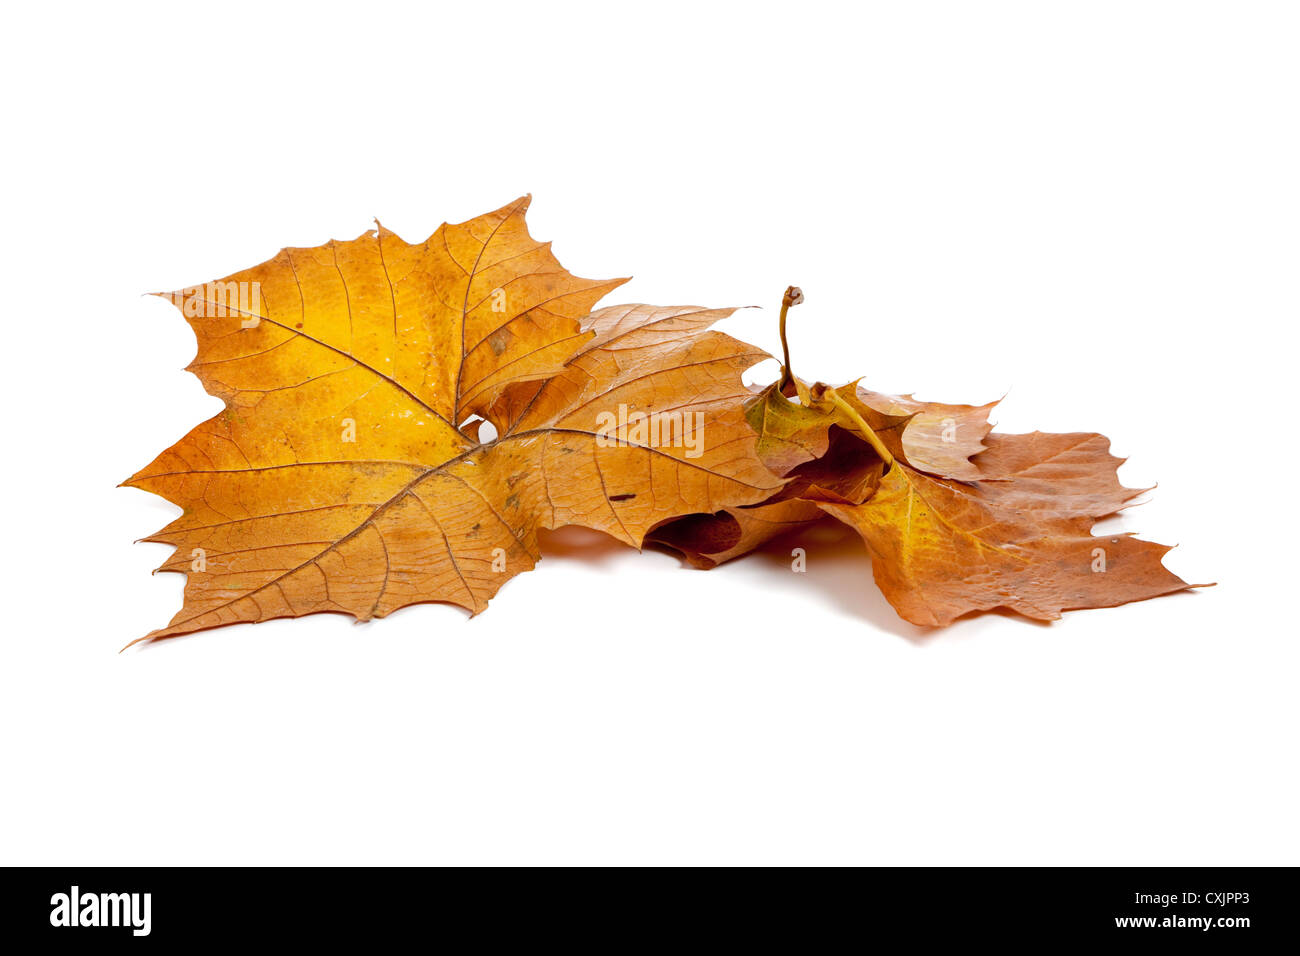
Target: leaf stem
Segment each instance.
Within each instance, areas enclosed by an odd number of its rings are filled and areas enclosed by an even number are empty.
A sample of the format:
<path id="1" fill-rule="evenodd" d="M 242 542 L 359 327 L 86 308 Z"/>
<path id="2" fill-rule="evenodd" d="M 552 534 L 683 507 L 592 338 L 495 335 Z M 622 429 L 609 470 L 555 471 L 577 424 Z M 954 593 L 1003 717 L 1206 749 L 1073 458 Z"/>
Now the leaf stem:
<path id="1" fill-rule="evenodd" d="M 824 396 L 836 407 L 849 417 L 852 422 L 858 427 L 864 437 L 885 463 L 887 470 L 893 466 L 895 460 L 893 455 L 885 446 L 879 437 L 856 410 L 832 387 L 825 388 Z"/>
<path id="2" fill-rule="evenodd" d="M 791 306 L 801 304 L 804 300 L 803 293 L 799 287 L 789 286 L 785 292 L 783 297 L 779 320 L 779 331 L 783 352 L 783 359 L 782 376 L 778 387 L 783 393 L 787 386 L 795 384 L 790 365 L 790 356 L 786 328 L 786 322 L 787 314 Z"/>

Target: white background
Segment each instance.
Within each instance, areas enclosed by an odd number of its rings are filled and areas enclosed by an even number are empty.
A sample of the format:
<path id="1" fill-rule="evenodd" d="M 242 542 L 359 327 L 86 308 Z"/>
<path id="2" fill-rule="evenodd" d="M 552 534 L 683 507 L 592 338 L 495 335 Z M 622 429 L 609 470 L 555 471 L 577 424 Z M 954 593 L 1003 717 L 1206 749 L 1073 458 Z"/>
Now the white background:
<path id="1" fill-rule="evenodd" d="M 1298 864 L 1295 322 L 1300 314 L 1299 26 L 1294 5 L 1257 3 L 804 3 L 789 4 L 416 4 L 24 5 L 8 10 L 0 65 L 4 92 L 4 645 L 0 673 L 0 862 L 48 864 L 425 863 L 801 863 Z M 183 368 L 195 351 L 189 327 L 169 304 L 140 294 L 210 280 L 296 247 L 356 236 L 377 216 L 409 241 L 496 207 L 532 191 L 531 230 L 583 277 L 636 276 L 606 302 L 768 306 L 730 318 L 725 330 L 773 350 L 780 291 L 797 282 L 808 301 L 791 315 L 798 374 L 961 402 L 1008 396 L 996 415 L 1001 431 L 1096 430 L 1111 436 L 1127 485 L 1161 484 L 1149 503 L 1106 525 L 1182 546 L 1167 561 L 1179 575 L 1219 587 L 1039 625 L 994 614 L 928 633 L 898 620 L 875 588 L 861 544 L 836 532 L 808 542 L 808 573 L 791 573 L 788 544 L 706 574 L 585 532 L 552 535 L 539 568 L 510 582 L 481 617 L 424 605 L 362 627 L 335 615 L 218 630 L 117 654 L 179 607 L 182 578 L 150 574 L 167 549 L 133 543 L 177 513 L 167 502 L 115 485 L 220 407 Z"/>

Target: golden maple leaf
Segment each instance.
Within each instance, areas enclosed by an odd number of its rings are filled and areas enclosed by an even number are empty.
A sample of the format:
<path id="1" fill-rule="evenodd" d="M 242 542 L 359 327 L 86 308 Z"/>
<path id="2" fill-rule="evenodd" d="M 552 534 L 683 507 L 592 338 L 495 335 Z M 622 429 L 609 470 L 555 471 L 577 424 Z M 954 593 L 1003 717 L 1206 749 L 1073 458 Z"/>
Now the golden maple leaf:
<path id="1" fill-rule="evenodd" d="M 148 539 L 177 548 L 161 569 L 188 574 L 184 605 L 169 624 L 141 638 L 162 638 L 226 624 L 333 611 L 368 620 L 413 603 L 442 600 L 479 613 L 505 581 L 536 563 L 537 531 L 577 523 L 639 547 L 651 527 L 677 516 L 764 500 L 783 484 L 753 456 L 754 437 L 743 419 L 741 372 L 767 354 L 706 327 L 731 311 L 625 305 L 589 314 L 597 299 L 626 280 L 592 281 L 573 276 L 525 228 L 528 197 L 459 225 L 443 225 L 424 243 L 408 244 L 382 226 L 351 241 L 282 251 L 271 260 L 220 281 L 172 294 L 196 333 L 199 353 L 189 367 L 227 408 L 200 425 L 126 482 L 174 501 L 184 513 Z M 491 421 L 499 435 L 480 444 L 481 420 Z"/>

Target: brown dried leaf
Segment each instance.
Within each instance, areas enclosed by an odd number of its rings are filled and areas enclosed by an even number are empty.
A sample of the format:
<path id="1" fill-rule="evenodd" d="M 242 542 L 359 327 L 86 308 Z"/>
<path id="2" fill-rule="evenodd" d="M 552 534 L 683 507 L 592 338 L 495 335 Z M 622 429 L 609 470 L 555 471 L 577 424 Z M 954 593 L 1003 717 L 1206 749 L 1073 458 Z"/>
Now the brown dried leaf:
<path id="1" fill-rule="evenodd" d="M 1125 507 L 1140 491 L 1121 487 L 1115 471 L 1122 461 L 1108 454 L 1109 443 L 1100 434 L 1034 434 L 991 436 L 980 466 L 992 478 L 968 483 L 928 476 L 898 461 L 884 477 L 876 493 L 862 504 L 820 503 L 821 508 L 857 530 L 870 549 L 876 582 L 901 616 L 918 625 L 944 625 L 969 612 L 1004 607 L 1036 619 L 1053 620 L 1065 609 L 1114 606 L 1186 589 L 1190 586 L 1160 564 L 1169 547 L 1123 535 L 1095 537 L 1090 533 L 1095 520 Z"/>
<path id="2" fill-rule="evenodd" d="M 896 455 L 917 470 L 941 477 L 970 480 L 981 477 L 980 468 L 969 460 L 984 451 L 984 440 L 992 428 L 987 418 L 997 401 L 982 406 L 956 405 L 916 401 L 910 395 L 896 396 L 873 392 L 859 386 L 855 389 L 845 388 L 842 393 L 854 395 L 861 404 L 883 415 L 907 419 Z"/>

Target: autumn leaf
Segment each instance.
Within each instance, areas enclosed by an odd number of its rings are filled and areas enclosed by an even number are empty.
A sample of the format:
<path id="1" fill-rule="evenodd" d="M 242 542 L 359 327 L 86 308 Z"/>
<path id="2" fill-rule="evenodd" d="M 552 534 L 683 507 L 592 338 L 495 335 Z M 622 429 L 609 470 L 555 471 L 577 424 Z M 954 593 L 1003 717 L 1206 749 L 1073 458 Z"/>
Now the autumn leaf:
<path id="1" fill-rule="evenodd" d="M 410 604 L 441 600 L 479 613 L 504 582 L 539 559 L 537 531 L 574 523 L 640 547 L 649 529 L 675 517 L 764 501 L 784 484 L 753 456 L 755 437 L 744 421 L 742 372 L 767 354 L 706 328 L 731 310 L 621 306 L 589 314 L 597 299 L 624 281 L 575 278 L 526 229 L 527 198 L 459 225 L 443 225 L 423 243 L 409 244 L 381 226 L 351 241 L 284 250 L 268 262 L 214 283 L 172 294 L 198 337 L 198 355 L 189 367 L 226 406 L 126 482 L 179 504 L 184 513 L 150 538 L 177 549 L 161 569 L 188 574 L 184 605 L 170 623 L 145 638 L 167 637 L 227 624 L 334 611 L 368 620 Z M 245 290 L 256 307 L 226 308 L 224 297 Z M 497 437 L 480 443 L 482 420 L 493 423 Z"/>
<path id="2" fill-rule="evenodd" d="M 818 458 L 826 453 L 829 440 L 828 432 L 834 421 L 824 413 L 788 399 L 779 388 L 779 383 L 773 383 L 760 391 L 745 403 L 746 420 L 757 436 L 755 452 L 769 469 L 779 475 L 785 475 L 801 464 Z"/>
<path id="3" fill-rule="evenodd" d="M 1052 621 L 1065 609 L 1109 607 L 1183 590 L 1190 587 L 1160 563 L 1168 547 L 1125 535 L 1095 537 L 1090 533 L 1095 520 L 1122 509 L 1141 491 L 1121 487 L 1115 472 L 1121 461 L 1108 453 L 1109 442 L 1098 434 L 1034 434 L 989 436 L 989 450 L 980 456 L 981 481 L 963 482 L 929 476 L 896 460 L 871 498 L 860 504 L 822 502 L 819 507 L 858 531 L 870 550 L 876 583 L 901 616 L 917 625 L 944 625 L 971 611 L 1007 608 L 1032 618 Z"/>
<path id="4" fill-rule="evenodd" d="M 814 525 L 813 507 L 856 529 L 868 547 L 877 584 L 901 616 L 918 625 L 944 625 L 967 613 L 1004 607 L 1035 619 L 1052 620 L 1070 608 L 1108 607 L 1190 588 L 1161 564 L 1169 548 L 1127 535 L 1093 536 L 1094 521 L 1123 509 L 1141 492 L 1121 486 L 1106 438 L 1095 434 L 994 435 L 987 417 L 994 405 L 949 405 L 875 393 L 854 383 L 837 388 L 803 381 L 792 375 L 785 327 L 787 310 L 803 300 L 802 292 L 791 286 L 782 302 L 781 325 L 784 362 L 781 378 L 746 401 L 746 418 L 757 438 L 756 453 L 772 471 L 788 480 L 767 502 L 676 519 L 655 530 L 651 539 L 681 552 L 692 566 L 707 569 L 745 554 L 777 536 Z"/>
<path id="5" fill-rule="evenodd" d="M 987 418 L 997 402 L 979 406 L 916 401 L 911 395 L 896 396 L 879 393 L 857 386 L 847 391 L 863 416 L 867 408 L 881 415 L 905 419 L 906 423 L 901 432 L 901 444 L 894 453 L 914 469 L 941 477 L 971 480 L 981 477 L 980 468 L 969 460 L 985 450 L 984 440 L 993 427 Z"/>

